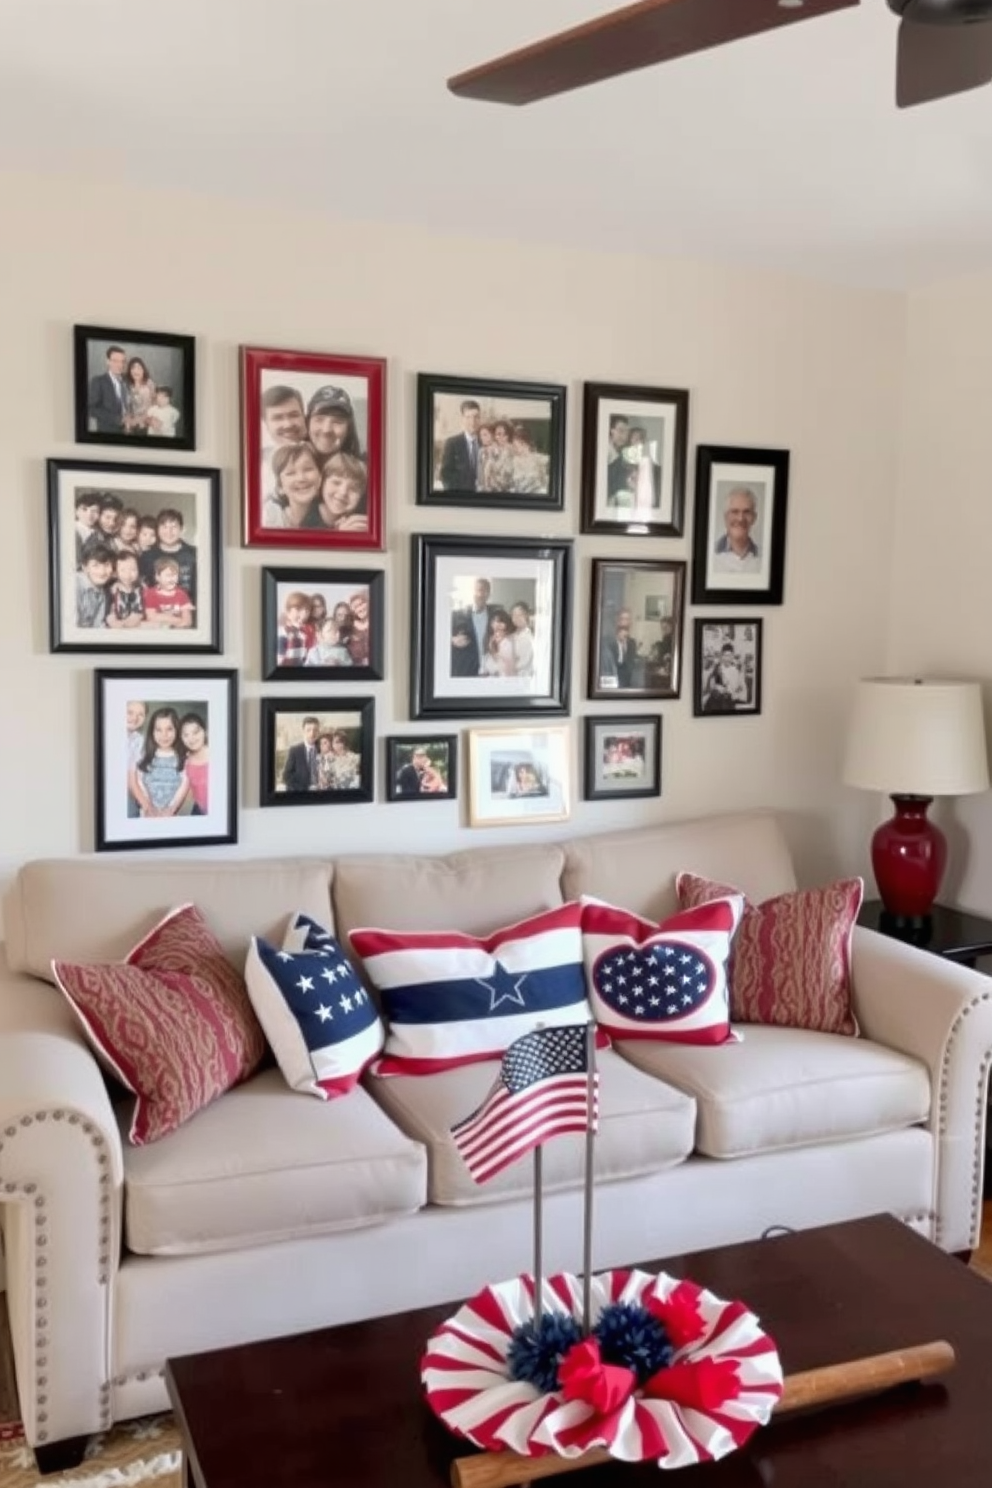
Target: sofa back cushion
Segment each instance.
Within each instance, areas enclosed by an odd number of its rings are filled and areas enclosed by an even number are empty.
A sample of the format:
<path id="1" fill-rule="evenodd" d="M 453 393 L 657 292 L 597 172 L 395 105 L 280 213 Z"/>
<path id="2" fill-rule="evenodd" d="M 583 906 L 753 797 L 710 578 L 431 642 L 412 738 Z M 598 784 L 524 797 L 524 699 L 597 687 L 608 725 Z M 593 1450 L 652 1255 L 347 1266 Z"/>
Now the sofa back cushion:
<path id="1" fill-rule="evenodd" d="M 3 906 L 8 963 L 13 968 L 52 981 L 51 961 L 104 962 L 123 960 L 135 943 L 171 910 L 189 901 L 200 909 L 229 958 L 241 971 L 251 936 L 258 934 L 281 941 L 290 913 L 302 909 L 334 930 L 330 902 L 331 864 L 317 859 L 208 860 L 193 858 L 151 862 L 118 859 L 112 862 L 84 857 L 72 860 L 40 860 L 24 865 L 14 879 Z"/>

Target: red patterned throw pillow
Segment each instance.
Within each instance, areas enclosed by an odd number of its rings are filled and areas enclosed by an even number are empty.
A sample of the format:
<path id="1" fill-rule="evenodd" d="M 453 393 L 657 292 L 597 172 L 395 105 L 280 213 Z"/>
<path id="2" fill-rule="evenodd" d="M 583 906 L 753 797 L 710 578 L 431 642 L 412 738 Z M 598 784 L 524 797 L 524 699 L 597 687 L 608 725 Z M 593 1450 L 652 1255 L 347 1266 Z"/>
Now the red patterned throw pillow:
<path id="1" fill-rule="evenodd" d="M 786 893 L 756 905 L 745 899 L 743 915 L 733 943 L 729 968 L 731 1017 L 738 1022 L 797 1027 L 826 1033 L 857 1035 L 859 1030 L 851 1002 L 851 939 L 864 892 L 863 880 L 854 877 L 814 889 Z M 685 872 L 677 876 L 676 887 L 680 905 L 686 909 L 738 891 L 726 885 Z"/>
<path id="2" fill-rule="evenodd" d="M 259 1063 L 267 1045 L 242 980 L 196 907 L 189 903 L 171 912 L 131 951 L 123 963 L 82 965 L 53 960 L 52 970 L 57 983 L 81 1021 L 88 1038 L 114 1075 L 137 1097 L 129 1136 L 135 1146 L 145 1145 L 167 1135 L 224 1092 L 247 1077 Z"/>

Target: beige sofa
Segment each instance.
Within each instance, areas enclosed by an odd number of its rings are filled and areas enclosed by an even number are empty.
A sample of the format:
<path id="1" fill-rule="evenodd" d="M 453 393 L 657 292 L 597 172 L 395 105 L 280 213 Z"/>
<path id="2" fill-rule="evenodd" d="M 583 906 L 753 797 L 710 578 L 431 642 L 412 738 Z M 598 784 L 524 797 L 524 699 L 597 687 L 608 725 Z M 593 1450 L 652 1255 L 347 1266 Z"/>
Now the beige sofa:
<path id="1" fill-rule="evenodd" d="M 126 1144 L 128 1108 L 115 1108 L 100 1071 L 50 976 L 50 959 L 117 960 L 168 908 L 193 900 L 240 965 L 251 933 L 278 934 L 294 909 L 333 923 L 341 938 L 360 924 L 486 931 L 586 891 L 659 918 L 675 909 L 674 874 L 682 868 L 734 882 L 758 900 L 796 886 L 784 837 L 771 814 L 747 814 L 548 844 L 484 848 L 447 857 L 343 857 L 335 861 L 88 859 L 30 863 L 20 871 L 5 903 L 6 964 L 0 971 L 0 1186 L 8 1296 L 22 1415 L 29 1442 L 43 1448 L 167 1405 L 162 1365 L 171 1356 L 461 1296 L 530 1265 L 530 1167 L 524 1162 L 477 1189 L 452 1150 L 447 1128 L 482 1098 L 496 1067 L 488 1063 L 419 1079 L 371 1080 L 346 1099 L 327 1104 L 289 1091 L 277 1069 L 266 1069 L 162 1141 L 141 1149 Z M 624 1045 L 602 1053 L 595 1262 L 605 1266 L 752 1237 L 777 1224 L 803 1227 L 886 1209 L 950 1251 L 972 1247 L 979 1232 L 986 1082 L 992 1044 L 992 1003 L 984 977 L 861 929 L 855 934 L 854 981 L 861 1040 L 749 1025 L 742 1043 L 718 1048 Z M 546 1149 L 546 1265 L 576 1268 L 581 1256 L 581 1137 L 564 1137 Z"/>

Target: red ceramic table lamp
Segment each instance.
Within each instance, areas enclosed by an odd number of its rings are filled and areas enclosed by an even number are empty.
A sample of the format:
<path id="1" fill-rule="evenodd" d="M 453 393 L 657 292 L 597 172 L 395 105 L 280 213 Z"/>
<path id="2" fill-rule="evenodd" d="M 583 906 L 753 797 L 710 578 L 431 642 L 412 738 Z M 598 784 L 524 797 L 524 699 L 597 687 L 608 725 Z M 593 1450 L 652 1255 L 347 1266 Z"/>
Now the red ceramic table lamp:
<path id="1" fill-rule="evenodd" d="M 872 839 L 872 865 L 880 897 L 888 914 L 898 921 L 925 921 L 938 894 L 948 852 L 943 832 L 927 818 L 928 809 L 936 795 L 954 796 L 985 791 L 990 783 L 980 687 L 977 683 L 934 679 L 874 678 L 859 682 L 847 743 L 844 777 L 846 784 L 890 794 L 895 810 L 893 817 L 878 827 Z"/>

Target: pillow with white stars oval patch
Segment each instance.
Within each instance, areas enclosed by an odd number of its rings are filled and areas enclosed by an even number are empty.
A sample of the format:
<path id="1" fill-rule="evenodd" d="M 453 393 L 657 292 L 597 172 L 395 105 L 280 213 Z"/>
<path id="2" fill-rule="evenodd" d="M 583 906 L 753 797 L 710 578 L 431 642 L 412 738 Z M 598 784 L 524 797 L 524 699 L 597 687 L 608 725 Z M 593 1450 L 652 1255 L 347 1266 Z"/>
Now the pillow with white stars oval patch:
<path id="1" fill-rule="evenodd" d="M 583 949 L 588 992 L 597 1023 L 613 1036 L 695 1044 L 718 1044 L 732 1040 L 726 968 L 732 939 L 744 905 L 740 895 L 716 899 L 698 908 L 682 912 L 659 924 L 618 907 L 584 896 L 582 900 Z"/>

